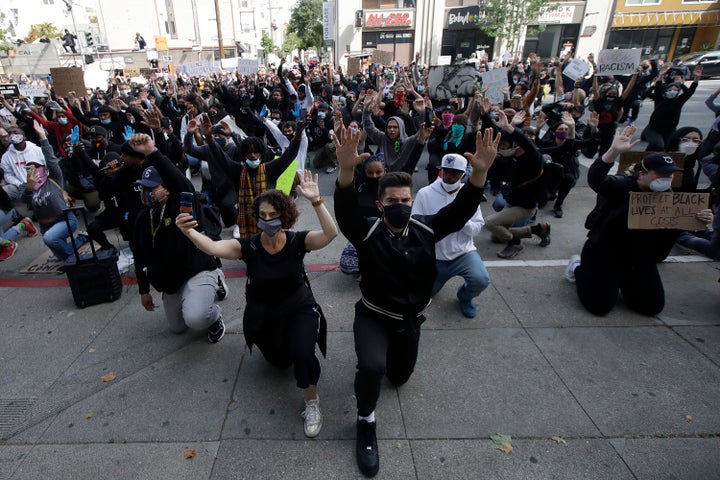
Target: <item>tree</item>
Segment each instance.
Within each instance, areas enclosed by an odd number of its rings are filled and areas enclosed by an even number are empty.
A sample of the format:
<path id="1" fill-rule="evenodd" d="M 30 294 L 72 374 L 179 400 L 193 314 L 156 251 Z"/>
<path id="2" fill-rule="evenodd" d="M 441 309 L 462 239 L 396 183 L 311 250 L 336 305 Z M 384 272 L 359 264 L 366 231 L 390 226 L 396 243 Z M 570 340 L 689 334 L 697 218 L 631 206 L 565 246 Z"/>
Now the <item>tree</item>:
<path id="1" fill-rule="evenodd" d="M 12 41 L 11 36 L 13 33 L 12 25 L 9 25 L 6 21 L 6 17 L 4 13 L 0 11 L 0 51 L 7 51 L 16 48 Z"/>
<path id="2" fill-rule="evenodd" d="M 52 23 L 46 23 L 36 24 L 31 25 L 30 30 L 25 39 L 26 42 L 31 43 L 35 40 L 45 35 L 50 38 L 55 38 L 60 37 L 61 33 Z"/>
<path id="3" fill-rule="evenodd" d="M 287 56 L 291 54 L 294 50 L 298 48 L 299 38 L 296 32 L 288 32 L 285 37 L 285 40 L 280 48 L 280 52 L 281 52 L 283 56 Z"/>
<path id="4" fill-rule="evenodd" d="M 319 53 L 322 49 L 323 41 L 322 12 L 322 0 L 299 0 L 293 9 L 288 26 L 288 31 L 296 33 L 298 41 L 297 48 L 301 50 L 316 49 Z"/>
<path id="5" fill-rule="evenodd" d="M 550 5 L 550 0 L 485 0 L 482 5 L 483 14 L 478 19 L 478 23 L 487 34 L 505 39 L 510 51 L 517 51 L 520 47 L 519 42 L 521 33 L 526 26 L 536 24 L 539 16 L 543 11 L 552 11 L 558 8 L 558 4 Z M 545 26 L 539 25 L 538 30 L 543 31 Z"/>
<path id="6" fill-rule="evenodd" d="M 275 51 L 276 47 L 272 39 L 267 32 L 263 30 L 260 44 L 263 50 L 266 55 Z"/>

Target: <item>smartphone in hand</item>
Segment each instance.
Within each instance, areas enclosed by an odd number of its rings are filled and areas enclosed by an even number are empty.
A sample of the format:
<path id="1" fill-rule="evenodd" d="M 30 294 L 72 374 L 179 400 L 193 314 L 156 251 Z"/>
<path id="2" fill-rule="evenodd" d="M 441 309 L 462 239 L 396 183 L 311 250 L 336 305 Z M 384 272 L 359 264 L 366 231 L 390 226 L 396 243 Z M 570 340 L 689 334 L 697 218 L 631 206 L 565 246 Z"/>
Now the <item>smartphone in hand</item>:
<path id="1" fill-rule="evenodd" d="M 433 109 L 429 107 L 425 107 L 425 116 L 424 120 L 426 128 L 430 128 L 432 125 L 433 113 Z"/>
<path id="2" fill-rule="evenodd" d="M 191 192 L 180 192 L 180 213 L 188 213 L 194 217 L 193 207 L 194 201 L 194 194 Z"/>

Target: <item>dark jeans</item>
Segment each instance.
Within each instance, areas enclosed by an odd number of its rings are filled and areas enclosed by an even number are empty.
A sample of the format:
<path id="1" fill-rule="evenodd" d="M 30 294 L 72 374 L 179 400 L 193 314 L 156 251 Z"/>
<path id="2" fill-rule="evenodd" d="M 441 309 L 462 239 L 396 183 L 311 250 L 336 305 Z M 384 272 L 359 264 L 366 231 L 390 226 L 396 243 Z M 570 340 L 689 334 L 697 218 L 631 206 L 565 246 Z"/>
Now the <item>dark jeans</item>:
<path id="1" fill-rule="evenodd" d="M 663 311 L 665 300 L 664 288 L 655 262 L 635 259 L 626 260 L 619 258 L 618 252 L 597 245 L 587 240 L 581 254 L 581 264 L 575 270 L 576 288 L 580 301 L 589 312 L 602 317 L 612 310 L 617 302 L 618 294 L 622 293 L 625 304 L 631 309 L 643 315 L 654 316 Z"/>
<path id="2" fill-rule="evenodd" d="M 645 151 L 661 152 L 665 151 L 666 139 L 664 135 L 648 126 L 642 131 L 641 135 L 641 139 L 647 142 L 648 144 Z"/>
<path id="3" fill-rule="evenodd" d="M 564 172 L 561 178 L 558 186 L 557 197 L 555 201 L 554 208 L 560 210 L 565 199 L 568 195 L 570 191 L 576 184 L 577 180 L 572 172 Z"/>
<path id="4" fill-rule="evenodd" d="M 266 360 L 272 365 L 283 369 L 293 365 L 296 384 L 299 388 L 304 389 L 311 385 L 317 385 L 320 377 L 321 370 L 318 358 L 315 354 L 315 347 L 320 326 L 320 315 L 315 307 L 302 307 L 291 315 L 280 317 L 266 316 L 263 320 L 262 329 L 254 340 Z"/>
<path id="5" fill-rule="evenodd" d="M 681 233 L 678 238 L 677 243 L 686 247 L 694 250 L 714 260 L 720 260 L 720 208 L 715 207 L 714 211 L 713 232 L 709 239 L 698 237 L 690 233 L 686 232 Z"/>
<path id="6" fill-rule="evenodd" d="M 382 378 L 386 375 L 392 384 L 396 386 L 404 384 L 412 374 L 417 358 L 420 335 L 420 325 L 425 317 L 420 317 L 416 320 L 397 320 L 375 313 L 359 301 L 355 306 L 355 319 L 353 327 L 356 353 L 358 360 L 354 385 L 357 402 L 358 415 L 367 416 L 375 410 L 380 393 Z"/>

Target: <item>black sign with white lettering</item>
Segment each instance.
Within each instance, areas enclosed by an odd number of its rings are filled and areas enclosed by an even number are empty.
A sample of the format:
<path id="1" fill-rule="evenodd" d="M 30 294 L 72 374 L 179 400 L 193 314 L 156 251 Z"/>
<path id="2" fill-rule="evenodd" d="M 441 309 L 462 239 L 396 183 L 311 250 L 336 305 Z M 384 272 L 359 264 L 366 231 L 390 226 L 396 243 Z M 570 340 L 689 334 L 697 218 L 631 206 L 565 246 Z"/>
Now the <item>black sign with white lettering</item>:
<path id="1" fill-rule="evenodd" d="M 470 6 L 466 7 L 449 9 L 448 14 L 448 30 L 475 29 L 479 27 L 479 23 L 484 16 L 484 11 L 481 11 L 480 6 Z"/>
<path id="2" fill-rule="evenodd" d="M 19 88 L 17 84 L 12 83 L 10 84 L 0 84 L 0 93 L 7 98 L 19 98 Z"/>

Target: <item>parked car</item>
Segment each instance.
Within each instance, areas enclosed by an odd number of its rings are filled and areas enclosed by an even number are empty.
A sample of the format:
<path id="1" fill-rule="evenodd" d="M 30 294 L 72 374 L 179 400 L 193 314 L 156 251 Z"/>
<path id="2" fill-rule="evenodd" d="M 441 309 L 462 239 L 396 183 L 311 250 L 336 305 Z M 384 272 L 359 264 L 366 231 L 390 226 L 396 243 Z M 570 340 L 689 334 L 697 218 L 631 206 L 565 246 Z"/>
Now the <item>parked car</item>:
<path id="1" fill-rule="evenodd" d="M 699 64 L 703 67 L 702 77 L 705 78 L 720 76 L 720 50 L 696 52 L 683 55 L 673 62 L 673 67 L 686 67 L 686 76 L 691 76 L 694 68 Z"/>

